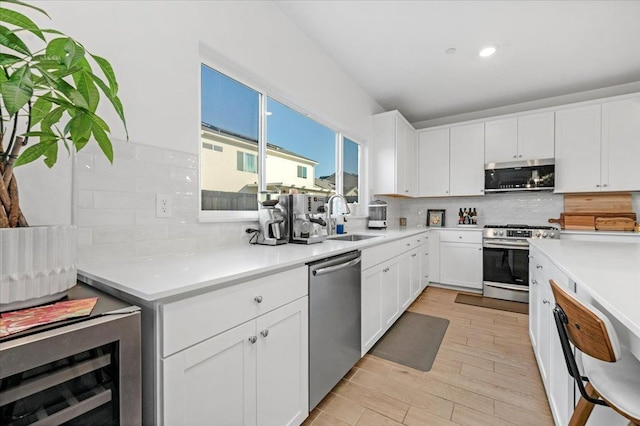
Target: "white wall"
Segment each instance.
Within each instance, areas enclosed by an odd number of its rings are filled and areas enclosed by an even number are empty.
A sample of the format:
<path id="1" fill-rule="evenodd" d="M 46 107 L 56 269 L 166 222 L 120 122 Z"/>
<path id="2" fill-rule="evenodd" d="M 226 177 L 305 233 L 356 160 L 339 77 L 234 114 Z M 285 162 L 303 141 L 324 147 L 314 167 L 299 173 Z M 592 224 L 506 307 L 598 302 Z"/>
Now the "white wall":
<path id="1" fill-rule="evenodd" d="M 295 26 L 269 1 L 53 1 L 35 3 L 47 11 L 53 20 L 35 19 L 44 26 L 58 29 L 79 40 L 91 52 L 107 58 L 116 70 L 128 125 L 130 141 L 125 143 L 123 130 L 107 102 L 99 111 L 111 125 L 114 139 L 115 166 L 108 166 L 97 149 L 89 148 L 72 169 L 70 161 L 62 160 L 53 173 L 40 164 L 26 166 L 16 173 L 21 182 L 23 206 L 31 224 L 74 223 L 80 226 L 79 261 L 83 262 L 177 251 L 243 242 L 242 224 L 198 224 L 197 154 L 200 146 L 199 87 L 200 62 L 204 60 L 237 78 L 258 86 L 277 99 L 288 102 L 333 128 L 366 145 L 371 138 L 371 115 L 382 111 L 381 107 Z M 173 219 L 158 219 L 153 216 L 157 192 L 172 194 L 176 205 Z M 46 191 L 31 191 L 26 182 L 34 183 L 36 189 L 46 184 Z M 75 211 L 72 206 L 71 181 L 75 186 Z M 42 212 L 34 217 L 31 212 Z"/>

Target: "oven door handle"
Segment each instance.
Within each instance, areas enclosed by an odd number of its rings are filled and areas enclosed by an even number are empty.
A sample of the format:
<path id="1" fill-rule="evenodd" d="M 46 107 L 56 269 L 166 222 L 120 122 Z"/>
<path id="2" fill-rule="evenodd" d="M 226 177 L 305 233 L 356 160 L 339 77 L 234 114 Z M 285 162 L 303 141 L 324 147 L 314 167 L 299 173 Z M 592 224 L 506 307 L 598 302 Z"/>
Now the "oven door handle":
<path id="1" fill-rule="evenodd" d="M 525 242 L 524 243 L 516 242 L 493 242 L 484 240 L 483 247 L 488 248 L 508 249 L 512 249 L 529 250 L 529 244 Z"/>

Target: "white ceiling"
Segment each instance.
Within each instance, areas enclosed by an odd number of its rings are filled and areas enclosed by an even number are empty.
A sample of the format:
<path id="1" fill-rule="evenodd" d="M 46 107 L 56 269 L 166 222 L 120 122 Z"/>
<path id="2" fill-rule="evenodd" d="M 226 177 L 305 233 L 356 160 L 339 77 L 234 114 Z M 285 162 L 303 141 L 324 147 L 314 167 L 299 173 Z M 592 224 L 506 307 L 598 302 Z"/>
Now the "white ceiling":
<path id="1" fill-rule="evenodd" d="M 640 81 L 640 1 L 354 1 L 317 1 L 275 1 L 281 10 L 324 50 L 386 110 L 397 109 L 412 123 L 567 94 Z M 490 44 L 498 45 L 498 51 L 492 58 L 482 58 L 477 55 L 480 48 Z M 452 47 L 457 51 L 453 54 L 445 54 L 445 50 Z"/>

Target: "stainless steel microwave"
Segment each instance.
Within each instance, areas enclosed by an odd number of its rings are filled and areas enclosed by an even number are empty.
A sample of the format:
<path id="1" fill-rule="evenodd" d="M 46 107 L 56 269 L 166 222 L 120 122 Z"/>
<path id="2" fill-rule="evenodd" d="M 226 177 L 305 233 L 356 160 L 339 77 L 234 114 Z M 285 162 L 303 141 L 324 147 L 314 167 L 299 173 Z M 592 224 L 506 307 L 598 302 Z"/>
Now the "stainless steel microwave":
<path id="1" fill-rule="evenodd" d="M 527 191 L 532 191 L 553 190 L 555 183 L 555 167 L 553 159 L 542 159 L 540 160 L 532 160 L 501 163 L 489 163 L 485 165 L 485 193 L 494 192 Z"/>

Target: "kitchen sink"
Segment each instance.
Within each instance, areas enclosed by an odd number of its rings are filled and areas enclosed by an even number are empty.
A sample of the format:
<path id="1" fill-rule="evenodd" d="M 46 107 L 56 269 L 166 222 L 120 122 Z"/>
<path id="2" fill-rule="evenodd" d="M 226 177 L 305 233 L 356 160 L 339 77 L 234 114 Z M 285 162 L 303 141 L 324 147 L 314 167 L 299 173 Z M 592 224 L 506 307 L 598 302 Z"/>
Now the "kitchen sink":
<path id="1" fill-rule="evenodd" d="M 359 241 L 374 238 L 378 238 L 378 236 L 370 235 L 348 234 L 347 235 L 343 235 L 336 237 L 330 237 L 330 240 L 345 241 Z"/>

